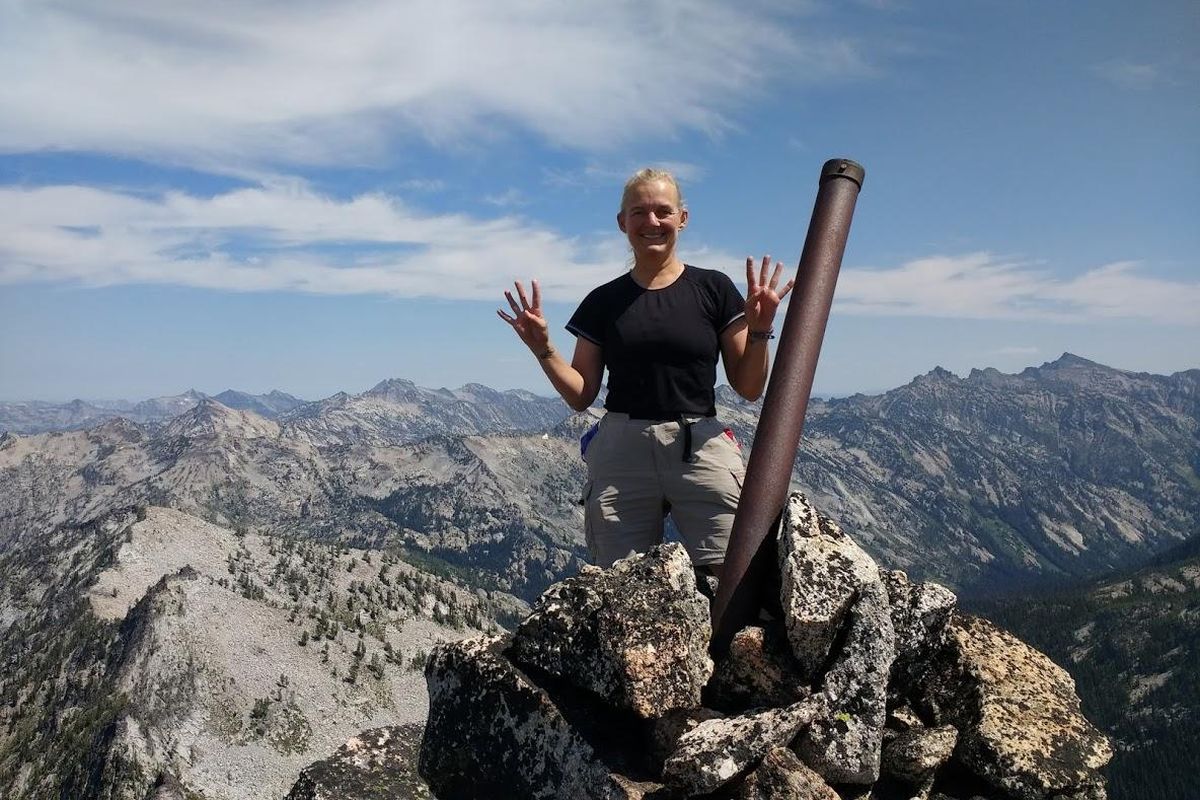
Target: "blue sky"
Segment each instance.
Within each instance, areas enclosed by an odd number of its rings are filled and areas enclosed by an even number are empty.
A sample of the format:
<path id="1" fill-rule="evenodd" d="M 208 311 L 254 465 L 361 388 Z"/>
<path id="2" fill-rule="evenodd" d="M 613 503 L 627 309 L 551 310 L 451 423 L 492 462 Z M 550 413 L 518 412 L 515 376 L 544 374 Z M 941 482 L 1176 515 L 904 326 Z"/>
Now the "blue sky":
<path id="1" fill-rule="evenodd" d="M 651 163 L 676 170 L 692 213 L 682 250 L 689 263 L 728 270 L 742 285 L 744 256 L 769 253 L 795 268 L 823 163 L 829 157 L 853 157 L 867 168 L 816 382 L 820 394 L 884 390 L 939 365 L 961 374 L 985 365 L 1011 372 L 1072 352 L 1119 368 L 1164 373 L 1200 366 L 1200 6 L 1184 0 L 1143 4 L 1082 0 L 1031 2 L 522 2 L 167 3 L 0 0 L 0 311 L 0 399 L 138 398 L 196 389 L 284 390 L 306 398 L 360 391 L 389 376 L 449 388 L 472 382 L 552 393 L 533 358 L 494 313 L 512 279 L 540 278 L 557 345 L 572 346 L 562 326 L 586 290 L 625 269 L 625 242 L 613 223 L 622 183 L 632 170 Z"/>

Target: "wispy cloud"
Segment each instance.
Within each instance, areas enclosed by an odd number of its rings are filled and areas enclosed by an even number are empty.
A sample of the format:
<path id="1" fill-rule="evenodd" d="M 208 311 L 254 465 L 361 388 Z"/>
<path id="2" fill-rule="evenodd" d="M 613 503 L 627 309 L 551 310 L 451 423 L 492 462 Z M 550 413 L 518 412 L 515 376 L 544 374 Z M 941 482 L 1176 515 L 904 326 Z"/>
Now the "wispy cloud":
<path id="1" fill-rule="evenodd" d="M 511 187 L 503 192 L 498 194 L 488 195 L 483 198 L 484 202 L 502 208 L 507 208 L 523 206 L 528 203 L 523 193 L 515 187 Z"/>
<path id="2" fill-rule="evenodd" d="M 733 5 L 715 0 L 699 0 L 682 9 L 668 0 L 567 3 L 533 0 L 516 4 L 446 0 L 439 2 L 360 0 L 335 4 L 220 0 L 205 5 L 116 0 L 62 0 L 52 3 L 5 2 L 0 9 L 0 150 L 79 149 L 212 164 L 360 163 L 376 159 L 398 140 L 413 136 L 459 147 L 514 131 L 533 132 L 556 146 L 605 149 L 637 137 L 696 130 L 717 134 L 734 126 L 731 112 L 778 77 L 815 81 L 870 72 L 859 46 L 826 30 L 802 39 L 773 23 L 782 11 L 769 2 Z"/>
<path id="3" fill-rule="evenodd" d="M 539 277 L 549 299 L 570 302 L 625 269 L 626 247 L 616 234 L 594 241 L 573 238 L 511 215 L 485 219 L 459 214 L 428 214 L 391 195 L 376 192 L 342 200 L 320 194 L 295 179 L 203 197 L 173 191 L 154 197 L 79 186 L 0 189 L 0 283 L 47 281 L 102 285 L 142 283 L 179 285 L 233 291 L 281 291 L 495 300 L 510 279 Z M 837 291 L 838 313 L 988 319 L 1040 319 L 1066 321 L 1127 318 L 1200 326 L 1200 283 L 1150 277 L 1133 261 L 1103 265 L 1065 280 L 1025 263 L 977 253 L 919 259 L 888 269 L 844 268 Z M 684 256 L 690 262 L 726 269 L 739 285 L 744 281 L 744 259 L 688 240 Z"/>
<path id="4" fill-rule="evenodd" d="M 174 192 L 153 199 L 79 186 L 0 189 L 0 283 L 67 281 L 88 285 L 167 284 L 235 291 L 291 291 L 324 294 L 376 294 L 463 299 L 497 299 L 509 279 L 540 277 L 550 299 L 571 299 L 623 270 L 621 249 L 610 243 L 585 243 L 512 218 L 479 219 L 461 215 L 429 215 L 411 209 L 395 196 L 368 194 L 342 201 L 319 195 L 300 182 L 245 189 L 205 198 Z"/>
<path id="5" fill-rule="evenodd" d="M 1200 282 L 1173 281 L 1144 275 L 1136 262 L 1121 262 L 1099 266 L 1075 277 L 1063 278 L 1023 262 L 1000 259 L 986 252 L 958 256 L 942 256 L 913 260 L 893 269 L 844 269 L 840 277 L 836 298 L 839 312 L 856 314 L 988 319 L 1036 319 L 1068 322 L 1120 317 L 1183 325 L 1200 325 Z"/>
<path id="6" fill-rule="evenodd" d="M 1120 88 L 1138 90 L 1151 88 L 1162 80 L 1161 68 L 1156 64 L 1117 59 L 1100 63 L 1093 66 L 1093 71 L 1104 80 Z"/>

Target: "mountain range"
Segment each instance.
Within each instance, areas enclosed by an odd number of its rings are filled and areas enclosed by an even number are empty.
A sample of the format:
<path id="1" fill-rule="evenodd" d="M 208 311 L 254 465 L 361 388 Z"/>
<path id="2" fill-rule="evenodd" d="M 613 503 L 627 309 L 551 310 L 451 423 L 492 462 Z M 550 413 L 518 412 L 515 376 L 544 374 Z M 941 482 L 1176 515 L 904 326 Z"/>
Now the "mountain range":
<path id="1" fill-rule="evenodd" d="M 572 414 L 558 399 L 473 385 L 447 391 L 388 379 L 366 392 L 304 403 L 280 393 L 208 397 L 196 392 L 106 411 L 89 424 L 67 404 L 0 404 L 0 555 L 0 795 L 18 797 L 133 797 L 156 781 L 180 777 L 212 799 L 256 796 L 229 775 L 262 770 L 278 798 L 299 766 L 330 754 L 356 728 L 419 721 L 423 690 L 412 667 L 413 650 L 507 621 L 551 583 L 576 572 L 585 561 L 579 493 L 585 476 L 576 440 L 602 411 Z M 802 444 L 790 479 L 881 563 L 954 588 L 967 602 L 1037 590 L 1143 566 L 1195 538 L 1200 512 L 1200 369 L 1164 376 L 1120 371 L 1069 354 L 1014 375 L 979 369 L 962 378 L 938 368 L 888 393 L 811 401 Z M 750 452 L 761 406 L 719 388 L 718 411 Z M 297 644 L 306 633 L 330 645 L 329 655 Z M 281 675 L 260 667 L 289 653 Z M 411 654 L 397 664 L 386 648 Z M 356 684 L 344 681 L 357 663 Z"/>

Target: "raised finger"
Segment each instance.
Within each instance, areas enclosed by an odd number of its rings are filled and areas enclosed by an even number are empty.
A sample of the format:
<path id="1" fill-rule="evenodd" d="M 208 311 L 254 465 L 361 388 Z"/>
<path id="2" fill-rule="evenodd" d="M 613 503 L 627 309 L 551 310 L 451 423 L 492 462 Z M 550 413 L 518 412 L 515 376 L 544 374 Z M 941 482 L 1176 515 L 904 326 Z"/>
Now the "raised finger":
<path id="1" fill-rule="evenodd" d="M 760 285 L 766 285 L 767 281 L 768 271 L 771 259 L 770 255 L 765 255 L 762 259 L 759 281 Z"/>
<path id="2" fill-rule="evenodd" d="M 514 283 L 521 305 L 521 309 L 528 310 L 530 306 L 528 299 L 523 286 L 519 280 Z"/>
<path id="3" fill-rule="evenodd" d="M 780 262 L 776 262 L 776 265 L 770 280 L 769 288 L 774 289 L 777 287 L 783 271 L 783 264 Z"/>
<path id="4" fill-rule="evenodd" d="M 787 282 L 783 288 L 779 293 L 778 296 L 781 301 L 790 291 L 794 287 L 795 279 L 792 279 Z"/>
<path id="5" fill-rule="evenodd" d="M 541 305 L 541 295 L 539 282 L 533 278 L 531 282 L 532 286 L 532 304 L 534 309 L 540 309 Z"/>
<path id="6" fill-rule="evenodd" d="M 522 313 L 522 310 L 513 296 L 512 293 L 506 290 L 504 293 L 507 300 L 515 316 Z"/>
<path id="7" fill-rule="evenodd" d="M 511 326 L 515 326 L 516 320 L 515 318 L 509 315 L 502 310 L 497 308 L 497 315 L 504 321 Z"/>
<path id="8" fill-rule="evenodd" d="M 748 256 L 746 259 L 746 274 L 748 290 L 752 292 L 756 285 L 753 264 L 753 258 Z"/>

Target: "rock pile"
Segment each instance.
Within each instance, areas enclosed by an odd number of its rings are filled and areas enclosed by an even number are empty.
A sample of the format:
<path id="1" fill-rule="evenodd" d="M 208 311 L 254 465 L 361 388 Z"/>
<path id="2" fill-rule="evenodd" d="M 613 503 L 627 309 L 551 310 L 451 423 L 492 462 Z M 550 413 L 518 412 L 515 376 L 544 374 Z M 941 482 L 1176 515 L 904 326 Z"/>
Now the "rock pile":
<path id="1" fill-rule="evenodd" d="M 985 620 L 957 612 L 954 594 L 935 584 L 914 584 L 901 572 L 883 570 L 838 527 L 797 494 L 789 499 L 778 539 L 780 603 L 738 634 L 717 663 L 710 658 L 708 601 L 698 592 L 689 560 L 680 545 L 665 545 L 602 570 L 590 568 L 546 591 L 514 634 L 447 644 L 436 650 L 425 668 L 431 706 L 419 758 L 420 773 L 441 800 L 477 798 L 696 798 L 787 799 L 892 798 L 1043 800 L 1103 800 L 1106 791 L 1098 771 L 1112 755 L 1107 739 L 1082 717 L 1071 677 L 1048 659 Z"/>

